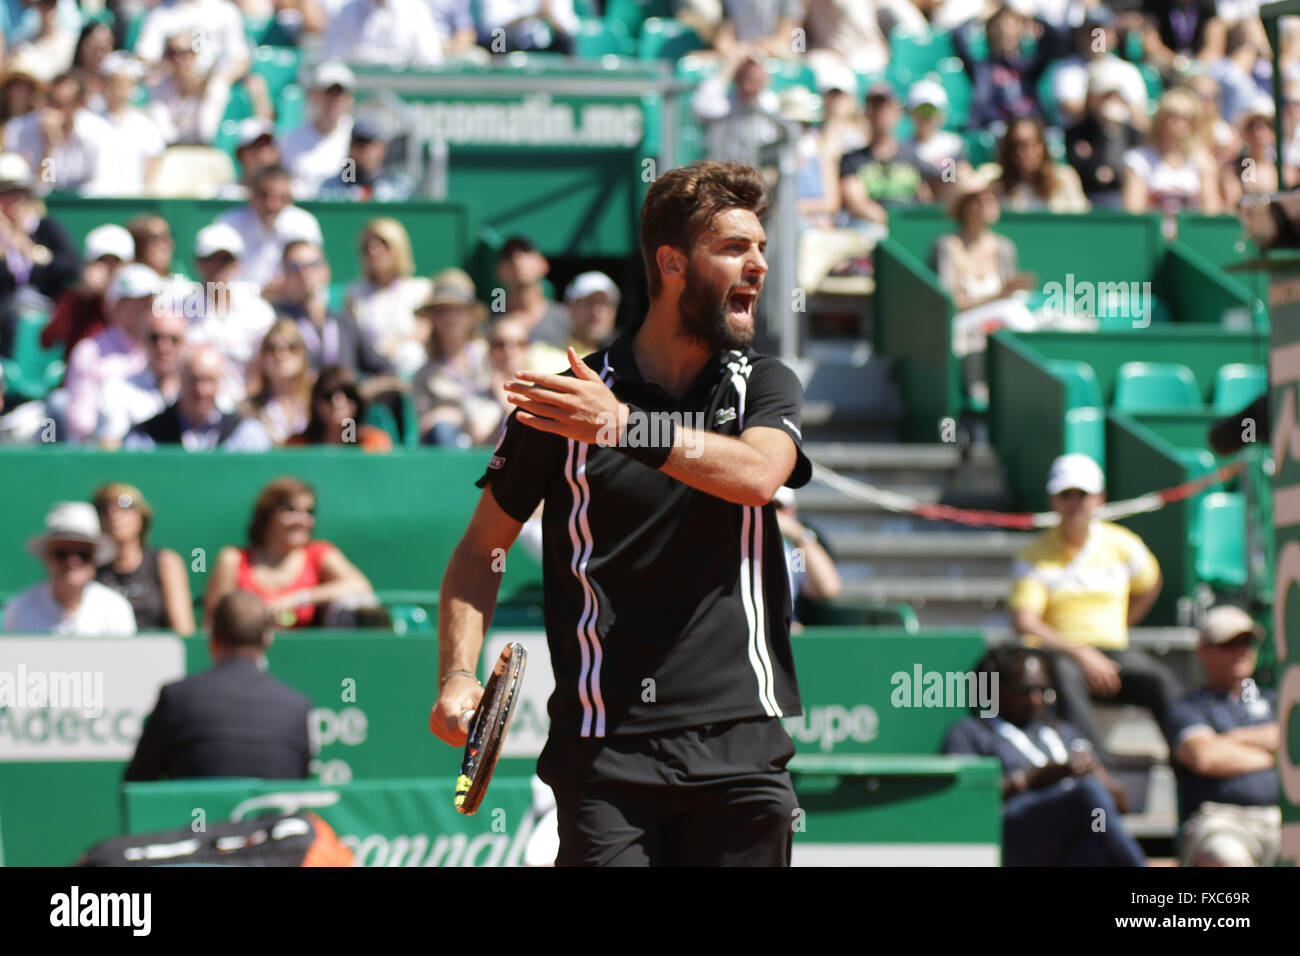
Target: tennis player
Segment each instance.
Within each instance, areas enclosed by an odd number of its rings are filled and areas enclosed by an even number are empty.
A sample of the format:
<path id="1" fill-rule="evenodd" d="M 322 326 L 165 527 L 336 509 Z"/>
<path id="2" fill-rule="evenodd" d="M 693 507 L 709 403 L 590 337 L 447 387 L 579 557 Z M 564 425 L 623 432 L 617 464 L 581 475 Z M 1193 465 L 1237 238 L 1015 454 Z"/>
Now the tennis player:
<path id="1" fill-rule="evenodd" d="M 789 865 L 797 807 L 786 766 L 795 749 L 779 718 L 801 713 L 789 637 L 791 595 L 773 499 L 779 487 L 806 484 L 812 468 L 801 449 L 799 381 L 781 361 L 752 351 L 756 305 L 765 274 L 765 180 L 750 166 L 704 162 L 672 170 L 653 183 L 643 204 L 640 240 L 651 300 L 646 319 L 607 348 L 580 359 L 570 348 L 564 375 L 519 372 L 509 389 L 515 411 L 479 485 L 486 489 L 445 572 L 439 607 L 440 689 L 430 726 L 448 744 L 464 746 L 461 713 L 475 706 L 482 692 L 473 674 L 497 597 L 502 556 L 538 504 L 542 503 L 546 631 L 557 686 L 549 702 L 550 732 L 537 772 L 557 795 L 560 865 Z"/>

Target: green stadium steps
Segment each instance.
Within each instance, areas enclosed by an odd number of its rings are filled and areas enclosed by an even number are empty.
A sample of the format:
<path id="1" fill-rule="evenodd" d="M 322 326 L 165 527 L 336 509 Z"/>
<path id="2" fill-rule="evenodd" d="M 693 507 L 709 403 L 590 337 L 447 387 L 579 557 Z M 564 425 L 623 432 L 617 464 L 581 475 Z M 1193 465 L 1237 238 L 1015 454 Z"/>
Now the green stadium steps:
<path id="1" fill-rule="evenodd" d="M 1175 363 L 1131 362 L 1119 367 L 1113 404 L 1117 410 L 1128 412 L 1159 411 L 1174 409 L 1197 409 L 1203 404 L 1194 374 L 1187 366 Z"/>

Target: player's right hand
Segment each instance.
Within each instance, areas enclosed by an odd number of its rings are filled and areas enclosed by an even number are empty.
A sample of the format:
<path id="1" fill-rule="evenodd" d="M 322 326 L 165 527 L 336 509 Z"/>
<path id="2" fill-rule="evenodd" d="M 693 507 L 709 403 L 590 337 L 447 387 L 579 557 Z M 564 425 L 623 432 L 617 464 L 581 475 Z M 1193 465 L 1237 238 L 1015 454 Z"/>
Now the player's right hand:
<path id="1" fill-rule="evenodd" d="M 474 680 L 462 674 L 454 674 L 446 682 L 430 713 L 430 730 L 433 735 L 453 747 L 463 747 L 467 740 L 467 726 L 462 717 L 465 712 L 476 710 L 484 689 Z"/>

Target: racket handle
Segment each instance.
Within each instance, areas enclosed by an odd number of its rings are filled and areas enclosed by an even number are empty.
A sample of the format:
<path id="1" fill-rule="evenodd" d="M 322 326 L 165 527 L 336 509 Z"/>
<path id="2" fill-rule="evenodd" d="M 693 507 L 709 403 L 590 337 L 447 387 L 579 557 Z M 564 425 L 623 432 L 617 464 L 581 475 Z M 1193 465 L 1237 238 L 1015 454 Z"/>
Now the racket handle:
<path id="1" fill-rule="evenodd" d="M 462 732 L 467 732 L 475 711 L 471 709 L 466 710 L 461 712 L 459 719 L 459 725 Z"/>

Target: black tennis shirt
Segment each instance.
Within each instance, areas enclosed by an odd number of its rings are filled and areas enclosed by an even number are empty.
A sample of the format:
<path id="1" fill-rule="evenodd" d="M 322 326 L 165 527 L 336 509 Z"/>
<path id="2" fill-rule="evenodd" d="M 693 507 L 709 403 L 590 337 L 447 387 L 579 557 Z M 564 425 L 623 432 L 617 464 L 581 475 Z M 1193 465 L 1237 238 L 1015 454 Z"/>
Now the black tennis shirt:
<path id="1" fill-rule="evenodd" d="M 490 485 L 497 504 L 521 523 L 544 501 L 542 521 L 546 629 L 556 687 L 548 705 L 552 734 L 587 737 L 657 732 L 750 717 L 801 714 L 789 635 L 791 608 L 789 582 L 774 505 L 742 506 L 697 490 L 613 448 L 579 442 L 521 425 L 513 414 L 478 487 Z M 794 373 L 778 359 L 746 351 L 720 351 L 679 400 L 641 377 L 632 353 L 633 329 L 608 348 L 584 358 L 620 400 L 649 412 L 682 414 L 676 423 L 734 437 L 747 428 L 762 426 L 783 429 L 797 445 L 797 465 L 785 484 L 798 488 L 809 481 L 812 466 L 801 449 L 800 416 L 802 389 Z"/>

